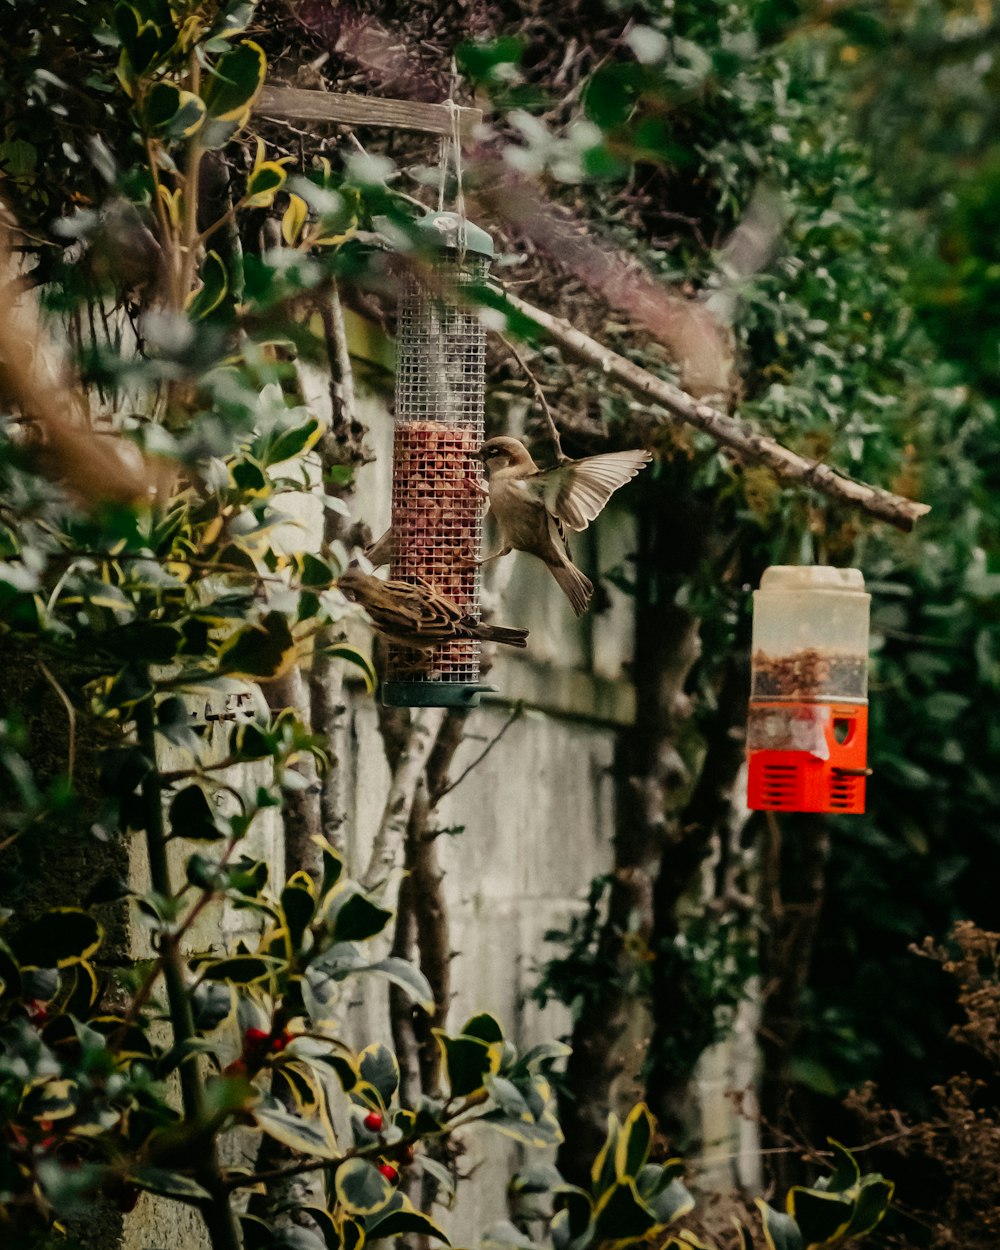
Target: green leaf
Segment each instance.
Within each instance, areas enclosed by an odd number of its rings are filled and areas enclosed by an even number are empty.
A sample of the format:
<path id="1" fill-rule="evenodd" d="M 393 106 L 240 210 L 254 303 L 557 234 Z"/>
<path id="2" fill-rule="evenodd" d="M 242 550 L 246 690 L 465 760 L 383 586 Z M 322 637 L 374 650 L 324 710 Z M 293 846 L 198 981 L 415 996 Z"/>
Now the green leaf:
<path id="1" fill-rule="evenodd" d="M 270 1250 L 273 1240 L 273 1230 L 267 1222 L 255 1216 L 241 1215 L 239 1219 L 243 1245 L 243 1250 Z"/>
<path id="2" fill-rule="evenodd" d="M 299 241 L 308 217 L 308 205 L 299 195 L 291 194 L 281 222 L 281 232 L 284 242 L 290 247 L 294 247 Z"/>
<path id="3" fill-rule="evenodd" d="M 370 661 L 362 652 L 352 647 L 339 644 L 334 646 L 323 648 L 323 654 L 332 659 L 341 659 L 362 671 L 368 694 L 374 693 L 377 686 L 377 677 Z"/>
<path id="4" fill-rule="evenodd" d="M 174 41 L 151 21 L 146 21 L 137 8 L 129 4 L 119 3 L 114 12 L 115 29 L 134 75 L 143 74 L 160 55 L 161 47 L 164 51 Z"/>
<path id="5" fill-rule="evenodd" d="M 233 755 L 238 755 L 243 761 L 256 760 L 271 757 L 276 753 L 276 743 L 275 738 L 255 723 L 237 724 L 230 735 L 230 750 Z"/>
<path id="6" fill-rule="evenodd" d="M 243 31 L 247 26 L 253 16 L 256 0 L 230 0 L 220 6 L 215 22 L 209 33 L 209 38 L 228 38 Z"/>
<path id="7" fill-rule="evenodd" d="M 487 1076 L 487 1087 L 492 1098 L 502 1112 L 506 1115 L 534 1126 L 534 1120 L 526 1100 L 521 1092 L 513 1082 L 503 1077 L 497 1076 Z"/>
<path id="8" fill-rule="evenodd" d="M 887 1211 L 894 1192 L 894 1184 L 875 1174 L 863 1177 L 854 1206 L 854 1210 L 845 1236 L 851 1238 L 863 1236 L 875 1228 Z"/>
<path id="9" fill-rule="evenodd" d="M 271 678 L 280 672 L 294 658 L 295 644 L 287 619 L 283 613 L 272 611 L 266 614 L 260 623 L 251 625 L 236 634 L 221 651 L 219 661 L 220 672 L 254 678 Z"/>
<path id="10" fill-rule="evenodd" d="M 313 839 L 320 846 L 323 864 L 323 873 L 320 888 L 320 897 L 325 898 L 341 878 L 343 871 L 343 859 L 339 852 L 328 842 L 323 838 L 318 836 Z"/>
<path id="11" fill-rule="evenodd" d="M 606 1190 L 614 1183 L 616 1176 L 615 1164 L 617 1145 L 621 1129 L 620 1122 L 614 1114 L 608 1114 L 608 1131 L 604 1142 L 591 1167 L 592 1192 L 597 1196 Z"/>
<path id="12" fill-rule="evenodd" d="M 443 1205 L 448 1206 L 455 1192 L 455 1178 L 450 1169 L 439 1161 L 423 1153 L 418 1156 L 417 1163 L 421 1170 L 434 1181 L 438 1188 L 438 1195 L 435 1200 Z"/>
<path id="13" fill-rule="evenodd" d="M 103 940 L 104 932 L 99 923 L 87 912 L 74 908 L 58 908 L 47 912 L 25 925 L 11 941 L 11 946 L 22 968 L 63 968 L 86 959 L 95 953 Z"/>
<path id="14" fill-rule="evenodd" d="M 296 951 L 300 949 L 305 932 L 312 920 L 316 910 L 313 881 L 305 872 L 296 872 L 286 885 L 281 894 L 281 906 L 286 922 L 292 947 Z"/>
<path id="15" fill-rule="evenodd" d="M 337 1201 L 348 1214 L 364 1216 L 371 1215 L 385 1207 L 396 1191 L 387 1178 L 382 1175 L 374 1164 L 363 1158 L 348 1158 L 335 1171 L 334 1184 Z"/>
<path id="16" fill-rule="evenodd" d="M 416 1209 L 407 1197 L 397 1191 L 393 1196 L 384 1214 L 380 1212 L 364 1221 L 367 1239 L 378 1240 L 410 1234 L 415 1234 L 431 1238 L 447 1245 L 451 1244 L 443 1230 L 429 1217 Z"/>
<path id="17" fill-rule="evenodd" d="M 254 861 L 244 856 L 228 869 L 228 881 L 230 891 L 247 898 L 256 899 L 267 884 L 270 871 L 265 860 Z M 235 901 L 239 906 L 239 899 Z"/>
<path id="18" fill-rule="evenodd" d="M 752 1234 L 748 1228 L 734 1219 L 734 1224 L 740 1240 L 739 1247 L 735 1250 L 755 1250 Z"/>
<path id="19" fill-rule="evenodd" d="M 646 1161 L 655 1130 L 655 1122 L 647 1107 L 640 1102 L 630 1112 L 622 1128 L 615 1152 L 615 1168 L 618 1179 L 635 1178 Z"/>
<path id="20" fill-rule="evenodd" d="M 589 1195 L 581 1188 L 568 1184 L 559 1187 L 555 1193 L 556 1203 L 566 1218 L 569 1233 L 574 1238 L 581 1237 L 591 1222 L 593 1211 L 593 1204 Z"/>
<path id="21" fill-rule="evenodd" d="M 108 650 L 119 658 L 131 661 L 147 661 L 151 663 L 164 664 L 171 662 L 181 648 L 183 637 L 179 629 L 173 625 L 159 622 L 137 621 L 110 631 L 106 638 Z"/>
<path id="22" fill-rule="evenodd" d="M 265 162 L 258 165 L 249 176 L 243 206 L 247 208 L 266 208 L 271 206 L 277 193 L 284 186 L 287 176 L 284 167 L 276 162 Z"/>
<path id="23" fill-rule="evenodd" d="M 299 1209 L 320 1228 L 325 1242 L 326 1250 L 342 1250 L 343 1244 L 339 1228 L 332 1214 L 326 1209 L 313 1206 L 304 1206 Z"/>
<path id="24" fill-rule="evenodd" d="M 834 1155 L 834 1172 L 829 1176 L 819 1180 L 814 1188 L 833 1193 L 841 1193 L 854 1187 L 858 1182 L 860 1175 L 860 1169 L 853 1155 L 839 1143 L 831 1138 L 827 1138 Z"/>
<path id="25" fill-rule="evenodd" d="M 353 1060 L 348 1056 L 335 1053 L 330 1053 L 320 1057 L 320 1061 L 327 1067 L 333 1069 L 337 1076 L 344 1092 L 349 1093 L 353 1090 L 358 1081 L 358 1074 Z"/>
<path id="26" fill-rule="evenodd" d="M 194 93 L 181 89 L 171 82 L 161 80 L 153 84 L 145 97 L 142 120 L 147 131 L 153 137 L 174 140 L 188 137 L 202 124 L 206 111 L 203 101 Z"/>
<path id="27" fill-rule="evenodd" d="M 596 1198 L 594 1209 L 594 1221 L 596 1240 L 620 1240 L 643 1237 L 657 1223 L 653 1215 L 639 1197 L 633 1180 L 616 1181 L 612 1187 Z"/>
<path id="28" fill-rule="evenodd" d="M 490 1046 L 479 1039 L 459 1036 L 451 1038 L 439 1029 L 433 1029 L 441 1051 L 451 1097 L 466 1097 L 484 1090 L 487 1074 L 497 1071 L 499 1065 Z"/>
<path id="29" fill-rule="evenodd" d="M 694 1198 L 680 1180 L 673 1178 L 667 1186 L 647 1200 L 659 1224 L 668 1224 L 693 1210 L 695 1203 Z"/>
<path id="30" fill-rule="evenodd" d="M 795 1221 L 808 1247 L 838 1240 L 844 1235 L 853 1213 L 853 1203 L 837 1195 L 794 1185 L 789 1191 L 786 1198 L 787 1211 Z"/>
<path id="31" fill-rule="evenodd" d="M 359 1054 L 359 1072 L 362 1079 L 370 1083 L 378 1092 L 384 1106 L 388 1107 L 399 1084 L 399 1067 L 395 1056 L 391 1050 L 381 1043 L 376 1042 L 368 1045 Z"/>
<path id="32" fill-rule="evenodd" d="M 761 1213 L 765 1240 L 768 1250 L 805 1250 L 803 1238 L 794 1219 L 790 1216 L 776 1211 L 761 1199 L 757 1198 L 755 1202 Z"/>
<path id="33" fill-rule="evenodd" d="M 256 43 L 247 40 L 236 45 L 221 56 L 206 79 L 202 91 L 202 96 L 209 118 L 221 121 L 235 121 L 242 118 L 250 108 L 263 84 L 266 71 L 266 58 L 264 52 Z"/>
<path id="34" fill-rule="evenodd" d="M 686 1169 L 682 1160 L 674 1158 L 663 1164 L 646 1164 L 640 1169 L 636 1178 L 637 1188 L 644 1201 L 649 1202 L 665 1189 L 672 1181 L 681 1177 Z"/>
<path id="35" fill-rule="evenodd" d="M 366 1241 L 362 1222 L 351 1219 L 342 1221 L 341 1228 L 341 1234 L 343 1246 L 343 1250 L 360 1250 Z"/>
<path id="36" fill-rule="evenodd" d="M 171 836 L 196 841 L 220 841 L 224 836 L 213 805 L 200 786 L 193 784 L 178 792 L 169 806 L 169 823 Z"/>
<path id="37" fill-rule="evenodd" d="M 266 956 L 249 954 L 234 956 L 217 961 L 204 963 L 199 968 L 199 973 L 207 981 L 227 981 L 237 984 L 247 984 L 264 979 L 277 971 L 284 964 L 283 960 Z"/>
<path id="38" fill-rule="evenodd" d="M 404 991 L 429 1014 L 433 1012 L 435 1006 L 433 992 L 427 979 L 418 967 L 403 959 L 395 956 L 389 956 L 382 960 L 369 964 L 358 972 L 371 972 L 385 977 Z"/>
<path id="39" fill-rule="evenodd" d="M 213 250 L 208 252 L 202 265 L 200 276 L 201 286 L 188 298 L 187 313 L 192 321 L 198 321 L 207 316 L 219 306 L 227 294 L 229 287 L 228 274 L 224 263 L 218 253 Z"/>
<path id="40" fill-rule="evenodd" d="M 625 125 L 635 107 L 645 76 L 642 67 L 636 64 L 618 62 L 603 66 L 594 73 L 586 85 L 583 95 L 584 108 L 588 118 L 606 131 Z"/>
<path id="41" fill-rule="evenodd" d="M 567 1058 L 573 1051 L 566 1043 L 554 1041 L 541 1043 L 529 1049 L 516 1063 L 514 1072 L 532 1072 L 538 1070 L 544 1070 L 544 1066 L 559 1059 Z"/>
<path id="42" fill-rule="evenodd" d="M 77 1110 L 80 1091 L 76 1083 L 67 1079 L 53 1079 L 32 1087 L 26 1095 L 21 1107 L 21 1113 L 24 1118 L 38 1120 L 44 1119 L 51 1120 L 65 1119 L 74 1116 Z"/>
<path id="43" fill-rule="evenodd" d="M 332 939 L 335 943 L 343 942 L 362 941 L 381 933 L 393 916 L 392 911 L 381 906 L 360 892 L 352 892 L 346 896 L 335 912 L 333 923 Z"/>
<path id="44" fill-rule="evenodd" d="M 470 1018 L 460 1030 L 462 1036 L 477 1038 L 489 1044 L 503 1042 L 504 1038 L 502 1027 L 495 1017 L 487 1013 L 480 1013 Z"/>
<path id="45" fill-rule="evenodd" d="M 126 1180 L 141 1188 L 162 1196 L 179 1198 L 189 1201 L 207 1199 L 211 1196 L 203 1187 L 191 1178 L 176 1172 L 156 1167 L 141 1167 L 128 1174 Z"/>
<path id="46" fill-rule="evenodd" d="M 481 1117 L 481 1123 L 517 1141 L 534 1148 L 541 1148 L 559 1145 L 563 1139 L 558 1123 L 554 1118 L 539 1120 L 533 1118 L 523 1119 L 498 1109 L 487 1113 Z"/>
<path id="47" fill-rule="evenodd" d="M 456 62 L 460 72 L 476 82 L 491 81 L 497 68 L 501 66 L 506 67 L 519 62 L 524 49 L 524 40 L 515 36 L 507 36 L 487 41 L 462 42 L 455 49 Z"/>
<path id="48" fill-rule="evenodd" d="M 274 1139 L 291 1148 L 306 1154 L 314 1154 L 321 1158 L 333 1159 L 337 1157 L 337 1144 L 331 1127 L 320 1119 L 305 1119 L 291 1114 L 274 1098 L 267 1096 L 253 1108 L 251 1113 L 261 1129 Z"/>
<path id="49" fill-rule="evenodd" d="M 312 419 L 303 425 L 283 431 L 261 448 L 259 455 L 263 463 L 270 466 L 294 458 L 314 445 L 323 431 L 319 421 Z M 314 556 L 304 553 L 303 565 L 313 569 L 315 580 L 310 580 L 304 572 L 302 578 L 303 584 L 325 586 L 332 580 L 332 571 L 325 563 Z"/>
<path id="50" fill-rule="evenodd" d="M 275 1076 L 276 1082 L 284 1081 L 293 1100 L 295 1113 L 308 1118 L 325 1112 L 325 1101 L 322 1088 L 316 1070 L 306 1061 L 284 1060 L 276 1071 Z M 280 1087 L 276 1083 L 272 1088 L 276 1090 Z M 281 1100 L 287 1104 L 287 1100 Z"/>

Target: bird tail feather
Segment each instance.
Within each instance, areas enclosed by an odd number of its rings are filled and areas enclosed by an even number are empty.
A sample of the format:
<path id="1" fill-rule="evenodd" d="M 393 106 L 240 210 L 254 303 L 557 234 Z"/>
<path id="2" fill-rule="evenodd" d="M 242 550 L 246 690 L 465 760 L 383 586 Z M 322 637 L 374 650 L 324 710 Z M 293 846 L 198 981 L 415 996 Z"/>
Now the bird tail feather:
<path id="1" fill-rule="evenodd" d="M 592 582 L 574 565 L 568 561 L 564 564 L 549 566 L 553 576 L 569 600 L 575 613 L 579 617 L 585 613 L 593 593 L 594 588 Z"/>
<path id="2" fill-rule="evenodd" d="M 504 644 L 520 648 L 526 648 L 527 644 L 528 630 L 522 628 L 487 625 L 483 624 L 478 627 L 477 634 L 482 640 Z"/>

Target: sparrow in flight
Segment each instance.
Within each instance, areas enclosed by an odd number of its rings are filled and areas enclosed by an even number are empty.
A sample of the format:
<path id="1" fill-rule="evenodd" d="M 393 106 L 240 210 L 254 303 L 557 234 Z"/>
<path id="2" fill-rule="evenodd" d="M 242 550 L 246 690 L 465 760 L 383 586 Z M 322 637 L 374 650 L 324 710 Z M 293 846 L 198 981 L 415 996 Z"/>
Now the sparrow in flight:
<path id="1" fill-rule="evenodd" d="M 383 580 L 364 573 L 359 568 L 349 567 L 338 579 L 338 587 L 346 597 L 364 608 L 376 629 L 392 642 L 414 650 L 429 652 L 440 645 L 458 639 L 477 639 L 525 648 L 528 630 L 485 624 L 462 612 L 458 606 L 425 583 L 419 586 L 396 580 Z"/>
<path id="2" fill-rule="evenodd" d="M 512 437 L 498 437 L 487 441 L 478 452 L 487 473 L 490 513 L 499 528 L 501 548 L 481 563 L 506 555 L 512 550 L 526 551 L 543 559 L 579 617 L 585 612 L 593 592 L 593 583 L 571 562 L 565 531 L 583 531 L 599 515 L 614 492 L 632 478 L 653 458 L 649 452 L 641 449 L 601 454 L 574 460 L 568 459 L 550 468 L 540 470 L 523 444 Z"/>

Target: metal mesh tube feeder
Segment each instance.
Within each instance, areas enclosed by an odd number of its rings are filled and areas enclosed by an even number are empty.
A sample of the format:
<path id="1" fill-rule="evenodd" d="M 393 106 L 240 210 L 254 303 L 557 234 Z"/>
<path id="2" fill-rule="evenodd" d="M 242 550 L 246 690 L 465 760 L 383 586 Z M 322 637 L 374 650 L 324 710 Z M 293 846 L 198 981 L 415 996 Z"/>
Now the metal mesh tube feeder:
<path id="1" fill-rule="evenodd" d="M 427 241 L 430 258 L 426 282 L 408 274 L 401 294 L 397 340 L 392 495 L 392 578 L 413 584 L 427 583 L 470 616 L 479 618 L 480 573 L 477 566 L 482 530 L 482 501 L 472 485 L 481 474 L 477 453 L 484 439 L 486 332 L 475 310 L 464 305 L 462 289 L 485 280 L 493 254 L 491 236 L 453 212 L 428 213 L 417 228 Z M 388 706 L 475 706 L 482 691 L 493 688 L 480 683 L 481 642 L 461 639 L 439 646 L 429 656 L 390 643 L 380 698 Z"/>

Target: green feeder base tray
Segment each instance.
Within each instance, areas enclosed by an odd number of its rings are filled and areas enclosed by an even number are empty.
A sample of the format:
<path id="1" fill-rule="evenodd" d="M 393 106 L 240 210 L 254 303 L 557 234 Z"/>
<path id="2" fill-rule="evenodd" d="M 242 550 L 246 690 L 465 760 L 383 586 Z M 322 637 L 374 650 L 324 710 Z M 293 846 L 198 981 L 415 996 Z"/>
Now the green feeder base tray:
<path id="1" fill-rule="evenodd" d="M 395 681 L 382 683 L 380 693 L 382 705 L 392 707 L 477 707 L 482 693 L 495 691 L 496 687 L 480 684 L 468 684 L 434 681 Z"/>

